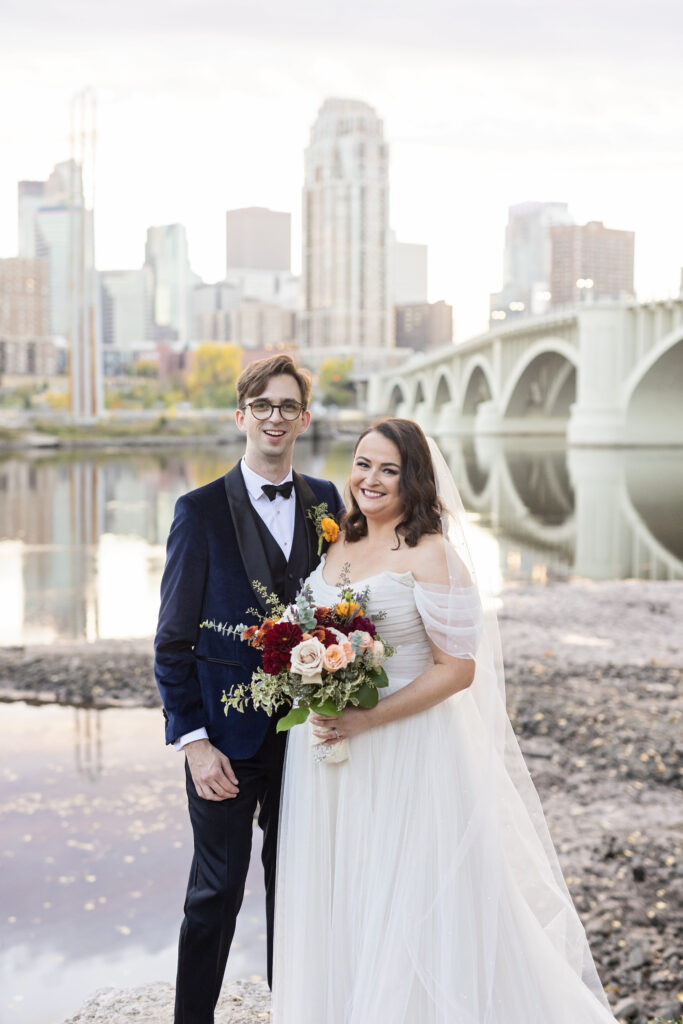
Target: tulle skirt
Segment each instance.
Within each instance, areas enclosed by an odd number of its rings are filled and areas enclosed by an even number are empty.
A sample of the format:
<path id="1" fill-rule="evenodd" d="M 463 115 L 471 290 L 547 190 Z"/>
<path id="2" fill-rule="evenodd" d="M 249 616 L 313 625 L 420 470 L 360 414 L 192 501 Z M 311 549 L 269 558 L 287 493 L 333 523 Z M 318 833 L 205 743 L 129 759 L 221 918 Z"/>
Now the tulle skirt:
<path id="1" fill-rule="evenodd" d="M 471 691 L 466 691 L 429 710 L 353 738 L 348 761 L 333 765 L 313 763 L 308 724 L 294 728 L 289 736 L 281 813 L 276 910 L 272 1024 L 614 1024 L 596 974 L 581 924 L 542 835 L 530 818 L 502 762 L 491 766 L 484 751 L 490 751 Z M 390 692 L 414 678 L 423 666 L 409 658 L 392 670 Z"/>

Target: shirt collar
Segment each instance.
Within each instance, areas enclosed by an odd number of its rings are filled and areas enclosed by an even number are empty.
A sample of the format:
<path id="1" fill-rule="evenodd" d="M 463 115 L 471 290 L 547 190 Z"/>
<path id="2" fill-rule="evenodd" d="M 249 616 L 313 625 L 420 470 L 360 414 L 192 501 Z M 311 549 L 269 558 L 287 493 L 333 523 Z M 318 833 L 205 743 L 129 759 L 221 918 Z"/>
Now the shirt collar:
<path id="1" fill-rule="evenodd" d="M 273 482 L 263 477 L 250 468 L 247 464 L 244 457 L 242 457 L 241 464 L 242 473 L 247 490 L 254 501 L 266 497 L 262 489 L 263 484 L 269 484 Z M 293 472 L 291 466 L 289 471 L 281 480 L 277 482 L 277 485 L 293 480 Z"/>

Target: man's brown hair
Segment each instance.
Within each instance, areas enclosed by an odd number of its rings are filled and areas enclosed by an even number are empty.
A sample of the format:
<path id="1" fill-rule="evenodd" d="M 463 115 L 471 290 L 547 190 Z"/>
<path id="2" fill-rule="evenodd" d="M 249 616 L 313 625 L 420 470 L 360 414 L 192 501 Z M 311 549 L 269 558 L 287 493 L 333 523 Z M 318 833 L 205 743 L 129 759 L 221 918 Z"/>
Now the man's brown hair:
<path id="1" fill-rule="evenodd" d="M 297 382 L 300 392 L 302 405 L 305 410 L 310 399 L 311 385 L 311 377 L 309 372 L 305 369 L 297 367 L 292 357 L 286 354 L 281 354 L 250 362 L 239 375 L 236 386 L 239 409 L 245 409 L 246 399 L 260 396 L 266 389 L 270 378 L 281 375 L 289 375 Z"/>

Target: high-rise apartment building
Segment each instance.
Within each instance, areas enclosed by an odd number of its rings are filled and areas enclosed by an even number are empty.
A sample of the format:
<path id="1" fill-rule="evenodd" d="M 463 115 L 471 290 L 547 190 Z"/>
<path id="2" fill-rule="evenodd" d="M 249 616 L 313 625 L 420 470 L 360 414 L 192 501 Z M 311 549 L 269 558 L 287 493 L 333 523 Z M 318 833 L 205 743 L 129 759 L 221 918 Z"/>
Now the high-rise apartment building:
<path id="1" fill-rule="evenodd" d="M 570 225 L 572 220 L 566 203 L 550 202 L 526 202 L 509 207 L 505 239 L 503 282 L 503 290 L 490 296 L 490 318 L 494 322 L 522 316 L 541 314 L 547 310 L 551 300 L 551 289 L 550 285 L 552 252 L 550 231 L 556 225 Z"/>
<path id="2" fill-rule="evenodd" d="M 558 306 L 585 301 L 619 299 L 632 296 L 634 289 L 634 252 L 635 236 L 633 232 L 606 228 L 602 222 L 590 222 L 585 225 L 556 226 L 551 229 L 552 257 L 550 286 L 552 306 Z"/>
<path id="3" fill-rule="evenodd" d="M 148 227 L 145 252 L 145 262 L 152 272 L 153 318 L 159 334 L 168 340 L 188 341 L 190 327 L 190 292 L 198 280 L 190 268 L 186 230 L 181 224 Z"/>
<path id="4" fill-rule="evenodd" d="M 434 303 L 414 303 L 395 306 L 395 329 L 396 345 L 422 352 L 429 351 L 453 342 L 453 329 L 452 306 L 442 300 Z"/>
<path id="5" fill-rule="evenodd" d="M 303 235 L 302 306 L 300 340 L 302 349 L 311 353 L 372 353 L 394 345 L 388 286 L 389 237 L 388 220 L 388 147 L 383 137 L 383 124 L 373 109 L 365 102 L 343 99 L 329 99 L 325 101 L 311 130 L 310 142 L 305 154 L 305 181 L 303 193 Z"/>
<path id="6" fill-rule="evenodd" d="M 50 336 L 50 320 L 48 278 L 48 264 L 45 260 L 16 257 L 0 259 L 0 373 L 10 375 L 37 374 L 50 375 L 56 373 L 57 355 L 55 346 Z"/>
<path id="7" fill-rule="evenodd" d="M 286 212 L 273 211 L 263 207 L 250 207 L 227 211 L 226 216 L 226 268 L 228 272 L 235 269 L 244 269 L 274 271 L 291 271 L 291 215 Z"/>

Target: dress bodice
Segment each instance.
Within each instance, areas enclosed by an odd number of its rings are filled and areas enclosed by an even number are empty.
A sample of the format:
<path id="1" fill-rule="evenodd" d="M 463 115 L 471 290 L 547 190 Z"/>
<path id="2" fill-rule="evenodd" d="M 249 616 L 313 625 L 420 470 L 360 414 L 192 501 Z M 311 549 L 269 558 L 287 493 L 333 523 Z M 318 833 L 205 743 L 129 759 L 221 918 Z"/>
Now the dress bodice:
<path id="1" fill-rule="evenodd" d="M 372 618 L 383 641 L 395 649 L 395 656 L 385 661 L 384 666 L 389 677 L 390 685 L 383 695 L 409 682 L 433 660 L 431 649 L 422 619 L 415 600 L 415 580 L 411 572 L 400 573 L 385 571 L 352 583 L 353 590 L 360 593 L 366 586 L 369 590 L 368 614 Z M 325 581 L 323 560 L 307 580 L 317 601 L 326 605 L 332 604 L 339 595 L 339 586 Z"/>

